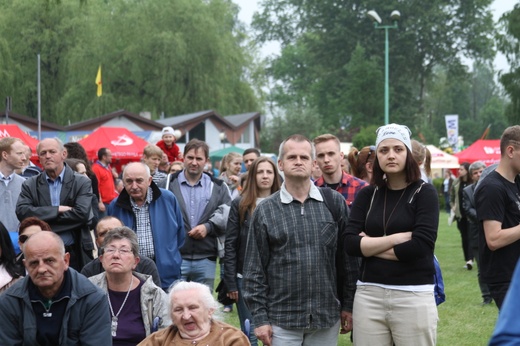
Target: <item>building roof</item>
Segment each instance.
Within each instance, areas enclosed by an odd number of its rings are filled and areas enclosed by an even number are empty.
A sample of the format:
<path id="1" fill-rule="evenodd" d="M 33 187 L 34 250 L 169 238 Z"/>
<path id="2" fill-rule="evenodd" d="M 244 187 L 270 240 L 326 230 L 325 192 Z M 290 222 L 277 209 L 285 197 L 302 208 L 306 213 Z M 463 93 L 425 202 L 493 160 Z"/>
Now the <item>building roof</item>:
<path id="1" fill-rule="evenodd" d="M 180 128 L 188 126 L 189 124 L 198 123 L 208 118 L 213 118 L 219 122 L 223 123 L 226 126 L 231 129 L 235 129 L 235 126 L 227 120 L 227 117 L 223 117 L 218 114 L 212 110 L 206 110 L 197 112 L 175 116 L 173 116 L 156 121 L 164 126 L 171 126 L 175 128 Z"/>
<path id="2" fill-rule="evenodd" d="M 251 112 L 249 113 L 245 113 L 225 116 L 225 119 L 235 126 L 238 127 L 246 123 L 254 120 L 260 117 L 261 114 L 258 112 Z"/>
<path id="3" fill-rule="evenodd" d="M 9 124 L 12 124 L 11 120 L 24 125 L 32 131 L 38 131 L 38 120 L 35 118 L 11 112 L 9 112 L 8 115 L 9 120 Z M 41 121 L 41 131 L 64 131 L 65 129 L 64 127 L 56 124 L 44 121 Z M 6 123 L 5 111 L 0 111 L 0 123 Z"/>
<path id="4" fill-rule="evenodd" d="M 123 116 L 138 124 L 145 130 L 155 130 L 160 131 L 163 126 L 159 123 L 155 121 L 145 118 L 137 114 L 122 109 L 114 112 L 110 113 L 91 119 L 73 124 L 65 127 L 66 131 L 81 130 L 93 130 L 104 125 L 108 121 L 118 117 Z"/>

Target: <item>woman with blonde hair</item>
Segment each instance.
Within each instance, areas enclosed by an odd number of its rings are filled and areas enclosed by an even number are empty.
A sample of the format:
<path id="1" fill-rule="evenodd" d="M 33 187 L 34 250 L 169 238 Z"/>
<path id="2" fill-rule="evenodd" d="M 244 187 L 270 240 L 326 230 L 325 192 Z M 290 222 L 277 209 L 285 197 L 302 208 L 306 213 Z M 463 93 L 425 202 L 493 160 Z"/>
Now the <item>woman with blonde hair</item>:
<path id="1" fill-rule="evenodd" d="M 240 193 L 241 190 L 240 185 L 240 172 L 242 165 L 242 155 L 236 152 L 230 152 L 222 158 L 221 173 L 219 179 L 224 181 L 228 186 L 230 190 L 232 199 L 237 197 Z"/>

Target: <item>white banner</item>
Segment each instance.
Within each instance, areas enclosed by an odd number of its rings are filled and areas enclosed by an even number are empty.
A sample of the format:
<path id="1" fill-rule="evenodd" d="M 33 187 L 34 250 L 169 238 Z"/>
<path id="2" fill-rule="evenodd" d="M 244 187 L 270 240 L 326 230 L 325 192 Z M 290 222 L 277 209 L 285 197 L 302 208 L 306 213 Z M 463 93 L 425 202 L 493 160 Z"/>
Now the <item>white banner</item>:
<path id="1" fill-rule="evenodd" d="M 458 152 L 458 115 L 446 115 L 445 118 L 447 133 L 447 140 L 450 145 L 453 149 L 454 152 Z"/>

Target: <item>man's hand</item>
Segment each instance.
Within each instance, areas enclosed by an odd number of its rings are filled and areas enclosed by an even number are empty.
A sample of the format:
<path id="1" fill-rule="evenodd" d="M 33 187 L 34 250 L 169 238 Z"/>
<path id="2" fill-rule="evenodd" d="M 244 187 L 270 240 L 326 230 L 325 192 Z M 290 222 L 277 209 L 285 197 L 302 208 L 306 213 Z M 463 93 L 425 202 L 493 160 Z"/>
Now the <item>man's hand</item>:
<path id="1" fill-rule="evenodd" d="M 227 297 L 236 301 L 238 301 L 238 291 L 232 291 L 227 293 Z"/>
<path id="2" fill-rule="evenodd" d="M 101 200 L 98 204 L 98 207 L 99 211 L 104 212 L 106 209 L 105 205 Z"/>
<path id="3" fill-rule="evenodd" d="M 64 206 L 60 205 L 58 211 L 59 213 L 63 213 L 71 210 L 73 208 L 69 206 Z"/>
<path id="4" fill-rule="evenodd" d="M 207 235 L 207 230 L 205 226 L 203 225 L 198 225 L 196 226 L 188 232 L 188 236 L 189 236 L 195 239 L 202 239 L 206 237 Z"/>
<path id="5" fill-rule="evenodd" d="M 272 334 L 273 334 L 271 325 L 264 325 L 259 327 L 255 328 L 254 332 L 257 338 L 263 342 L 264 346 L 271 346 L 272 340 Z"/>
<path id="6" fill-rule="evenodd" d="M 351 331 L 352 331 L 353 323 L 352 314 L 351 312 L 341 311 L 341 327 L 340 334 L 345 334 Z"/>

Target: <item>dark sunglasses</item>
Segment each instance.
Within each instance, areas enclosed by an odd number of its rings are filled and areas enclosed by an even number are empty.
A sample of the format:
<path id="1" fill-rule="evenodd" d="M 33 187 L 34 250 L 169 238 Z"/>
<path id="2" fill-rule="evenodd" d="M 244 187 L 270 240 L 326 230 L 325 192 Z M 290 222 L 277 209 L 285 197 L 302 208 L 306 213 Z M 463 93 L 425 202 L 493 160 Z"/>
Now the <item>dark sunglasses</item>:
<path id="1" fill-rule="evenodd" d="M 20 235 L 18 239 L 20 243 L 24 244 L 29 238 L 30 236 L 22 234 L 23 235 Z"/>

